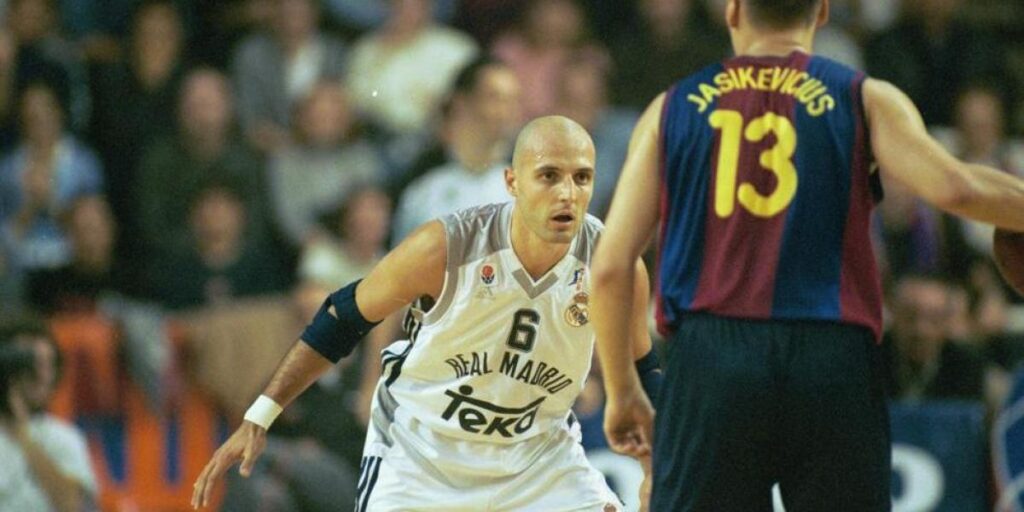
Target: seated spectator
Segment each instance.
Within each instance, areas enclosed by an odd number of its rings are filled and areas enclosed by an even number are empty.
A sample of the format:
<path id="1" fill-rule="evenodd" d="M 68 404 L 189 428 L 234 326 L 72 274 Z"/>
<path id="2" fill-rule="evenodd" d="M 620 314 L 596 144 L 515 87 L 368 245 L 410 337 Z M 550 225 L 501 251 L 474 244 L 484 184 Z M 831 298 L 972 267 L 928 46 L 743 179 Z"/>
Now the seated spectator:
<path id="1" fill-rule="evenodd" d="M 75 427 L 47 413 L 47 408 L 60 376 L 60 353 L 51 335 L 41 320 L 27 317 L 15 319 L 6 318 L 0 328 L 0 442 L 0 511 L 92 510 L 97 494 L 97 481 L 91 465 L 84 435 Z"/>
<path id="2" fill-rule="evenodd" d="M 60 33 L 58 4 L 53 0 L 11 0 L 6 3 L 5 21 L 17 44 L 18 70 L 22 83 L 42 78 L 50 81 L 66 92 L 66 121 L 70 130 L 80 134 L 86 128 L 90 113 L 89 94 L 86 68 L 79 52 Z"/>
<path id="3" fill-rule="evenodd" d="M 395 245 L 421 224 L 460 209 L 477 205 L 510 201 L 504 178 L 504 170 L 508 167 L 514 133 L 521 123 L 519 81 L 506 65 L 481 57 L 467 66 L 457 76 L 445 113 L 444 132 L 441 139 L 449 159 L 444 164 L 429 170 L 406 188 L 398 202 L 392 240 Z"/>
<path id="4" fill-rule="evenodd" d="M 354 117 L 345 93 L 338 82 L 318 83 L 298 105 L 296 115 L 295 142 L 273 157 L 268 167 L 268 181 L 278 226 L 294 246 L 302 246 L 316 236 L 318 216 L 335 209 L 357 184 L 383 181 L 383 165 L 374 147 L 354 132 Z"/>
<path id="5" fill-rule="evenodd" d="M 141 241 L 151 254 L 180 250 L 188 241 L 188 200 L 196 196 L 203 183 L 210 180 L 227 180 L 237 184 L 247 212 L 246 236 L 266 238 L 267 228 L 262 166 L 257 157 L 233 131 L 233 106 L 229 83 L 221 73 L 208 68 L 201 68 L 191 72 L 185 79 L 179 92 L 177 131 L 153 142 L 143 153 L 138 172 L 137 188 L 132 197 L 134 204 L 132 210 L 137 218 Z"/>
<path id="6" fill-rule="evenodd" d="M 582 45 L 587 35 L 587 27 L 584 13 L 577 0 L 532 0 L 525 5 L 520 25 L 494 41 L 493 54 L 507 64 L 518 77 L 522 88 L 523 115 L 528 119 L 553 113 L 563 68 L 567 65 L 574 51 Z"/>
<path id="7" fill-rule="evenodd" d="M 83 195 L 101 193 L 103 186 L 101 167 L 93 152 L 65 130 L 65 117 L 58 95 L 52 86 L 44 82 L 33 82 L 21 94 L 20 107 L 22 135 L 17 147 L 0 161 L 0 222 L 2 226 L 2 243 L 7 245 L 14 261 L 9 262 L 26 271 L 43 268 L 52 268 L 68 263 L 70 252 L 59 219 L 75 199 Z"/>
<path id="8" fill-rule="evenodd" d="M 957 280 L 965 280 L 974 257 L 952 219 L 931 208 L 908 192 L 903 185 L 887 180 L 883 175 L 885 199 L 878 206 L 874 225 L 879 262 L 884 280 L 894 280 L 908 273 L 940 273 Z"/>
<path id="9" fill-rule="evenodd" d="M 287 288 L 291 277 L 278 260 L 260 241 L 245 236 L 247 210 L 242 196 L 230 182 L 209 182 L 203 186 L 188 204 L 191 245 L 184 250 L 155 257 L 150 275 L 154 281 L 151 291 L 153 298 L 170 309 L 177 310 L 227 302 L 234 298 L 282 292 Z"/>
<path id="10" fill-rule="evenodd" d="M 27 295 L 29 304 L 37 310 L 48 315 L 59 312 L 93 312 L 102 293 L 124 290 L 127 286 L 123 270 L 115 266 L 113 249 L 116 229 L 109 207 L 101 195 L 82 196 L 73 202 L 65 216 L 65 227 L 71 248 L 71 260 L 69 264 L 55 269 L 41 269 L 28 274 Z"/>
<path id="11" fill-rule="evenodd" d="M 589 209 L 590 213 L 602 218 L 606 215 L 626 156 L 633 129 L 639 117 L 639 112 L 631 109 L 614 107 L 609 104 L 608 91 L 608 81 L 610 73 L 610 60 L 604 52 L 594 49 L 577 53 L 563 71 L 556 112 L 575 120 L 590 132 L 596 147 L 596 169 L 593 193 Z"/>
<path id="12" fill-rule="evenodd" d="M 316 0 L 274 0 L 275 7 L 271 32 L 254 34 L 241 43 L 233 59 L 233 75 L 238 93 L 238 111 L 242 127 L 251 144 L 263 152 L 273 151 L 287 142 L 290 117 L 294 103 L 302 98 L 323 78 L 341 79 L 344 69 L 346 51 L 341 41 L 318 30 L 319 10 Z"/>
<path id="13" fill-rule="evenodd" d="M 134 13 L 126 60 L 97 66 L 93 78 L 93 113 L 91 127 L 91 139 L 100 153 L 106 173 L 108 199 L 124 235 L 119 241 L 119 254 L 129 254 L 137 251 L 131 244 L 137 235 L 131 197 L 136 189 L 136 172 L 144 149 L 158 136 L 173 130 L 177 97 L 185 67 L 185 36 L 181 16 L 173 0 L 145 0 Z"/>
<path id="14" fill-rule="evenodd" d="M 893 288 L 890 299 L 892 318 L 890 329 L 885 334 L 883 342 L 886 365 L 887 389 L 891 397 L 899 399 L 955 399 L 984 401 L 986 397 L 986 366 L 984 360 L 969 348 L 950 338 L 950 321 L 953 311 L 949 285 L 938 278 L 922 275 L 912 275 L 900 279 Z"/>
<path id="15" fill-rule="evenodd" d="M 476 45 L 467 35 L 434 23 L 430 15 L 434 0 L 399 0 L 390 2 L 389 17 L 383 26 L 358 40 L 352 52 L 347 81 L 356 108 L 374 124 L 390 134 L 408 136 L 420 134 L 427 130 L 430 117 L 436 110 L 452 79 L 459 69 L 477 53 Z"/>
<path id="16" fill-rule="evenodd" d="M 305 248 L 300 259 L 299 274 L 301 279 L 318 283 L 329 289 L 334 289 L 341 283 L 347 283 L 366 276 L 385 252 L 391 217 L 391 200 L 383 191 L 374 187 L 363 187 L 352 191 L 332 220 L 333 233 L 317 238 Z"/>
<path id="17" fill-rule="evenodd" d="M 641 0 L 639 4 L 641 16 L 641 27 L 637 30 L 624 34 L 611 43 L 616 72 L 613 85 L 615 104 L 628 106 L 637 109 L 643 109 L 659 94 L 678 80 L 726 57 L 730 47 L 727 32 L 723 26 L 725 18 L 724 9 L 711 15 L 712 23 L 701 23 L 699 13 L 700 4 L 694 0 Z"/>

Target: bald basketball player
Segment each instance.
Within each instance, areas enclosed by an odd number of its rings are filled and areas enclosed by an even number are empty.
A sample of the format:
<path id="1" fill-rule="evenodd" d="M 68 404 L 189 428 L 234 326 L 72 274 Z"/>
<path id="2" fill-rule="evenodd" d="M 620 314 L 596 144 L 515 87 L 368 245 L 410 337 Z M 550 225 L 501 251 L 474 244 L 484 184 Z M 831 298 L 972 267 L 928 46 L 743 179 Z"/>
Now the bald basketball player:
<path id="1" fill-rule="evenodd" d="M 554 116 L 532 120 L 518 136 L 511 168 L 505 171 L 506 185 L 515 202 L 466 209 L 422 226 L 383 259 L 366 277 L 331 294 L 236 431 L 215 454 L 196 482 L 192 506 L 208 504 L 213 483 L 232 465 L 241 461 L 240 473 L 247 477 L 264 446 L 267 429 L 277 414 L 333 364 L 350 353 L 358 341 L 381 319 L 410 304 L 413 319 L 407 338 L 384 349 L 382 375 L 375 392 L 358 490 L 356 511 L 475 511 L 498 510 L 595 511 L 621 510 L 621 503 L 606 485 L 604 477 L 589 464 L 579 443 L 579 427 L 570 410 L 590 370 L 594 336 L 589 320 L 589 261 L 603 226 L 586 212 L 593 188 L 595 151 L 591 138 L 581 126 L 567 118 Z M 641 314 L 631 330 L 633 351 L 641 362 L 650 351 L 650 340 Z M 646 310 L 646 271 L 638 264 L 635 309 Z"/>

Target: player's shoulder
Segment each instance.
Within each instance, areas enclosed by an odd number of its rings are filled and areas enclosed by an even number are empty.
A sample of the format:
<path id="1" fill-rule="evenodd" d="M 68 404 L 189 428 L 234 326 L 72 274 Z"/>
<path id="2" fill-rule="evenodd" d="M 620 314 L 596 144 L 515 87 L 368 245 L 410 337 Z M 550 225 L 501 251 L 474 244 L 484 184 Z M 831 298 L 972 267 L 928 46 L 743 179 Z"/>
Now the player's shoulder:
<path id="1" fill-rule="evenodd" d="M 440 219 L 445 228 L 450 261 L 465 263 L 508 247 L 507 235 L 511 213 L 512 203 L 492 203 L 461 209 L 445 216 Z"/>

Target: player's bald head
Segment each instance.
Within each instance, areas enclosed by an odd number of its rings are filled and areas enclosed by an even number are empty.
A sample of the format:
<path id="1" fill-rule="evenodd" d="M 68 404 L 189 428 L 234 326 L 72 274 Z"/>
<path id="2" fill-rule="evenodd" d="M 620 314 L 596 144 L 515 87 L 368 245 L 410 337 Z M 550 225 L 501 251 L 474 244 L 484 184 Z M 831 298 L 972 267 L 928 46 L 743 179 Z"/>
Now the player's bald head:
<path id="1" fill-rule="evenodd" d="M 554 153 L 568 151 L 579 152 L 582 156 L 590 161 L 592 168 L 595 157 L 595 151 L 594 144 L 588 132 L 578 123 L 564 116 L 546 116 L 532 120 L 521 130 L 517 138 L 513 155 L 513 169 L 517 172 L 534 168 L 539 163 L 544 161 Z"/>

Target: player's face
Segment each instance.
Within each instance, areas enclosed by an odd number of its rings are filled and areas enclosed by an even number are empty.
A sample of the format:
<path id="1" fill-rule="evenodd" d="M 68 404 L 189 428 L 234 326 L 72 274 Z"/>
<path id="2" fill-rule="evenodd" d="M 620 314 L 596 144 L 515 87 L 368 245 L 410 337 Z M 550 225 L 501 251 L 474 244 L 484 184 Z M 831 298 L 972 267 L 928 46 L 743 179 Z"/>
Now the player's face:
<path id="1" fill-rule="evenodd" d="M 588 141 L 560 141 L 556 137 L 532 151 L 524 159 L 520 168 L 508 173 L 510 193 L 516 197 L 516 207 L 528 228 L 543 241 L 550 243 L 569 243 L 579 230 L 585 219 L 585 214 L 590 201 L 593 189 L 595 155 L 593 145 Z"/>

